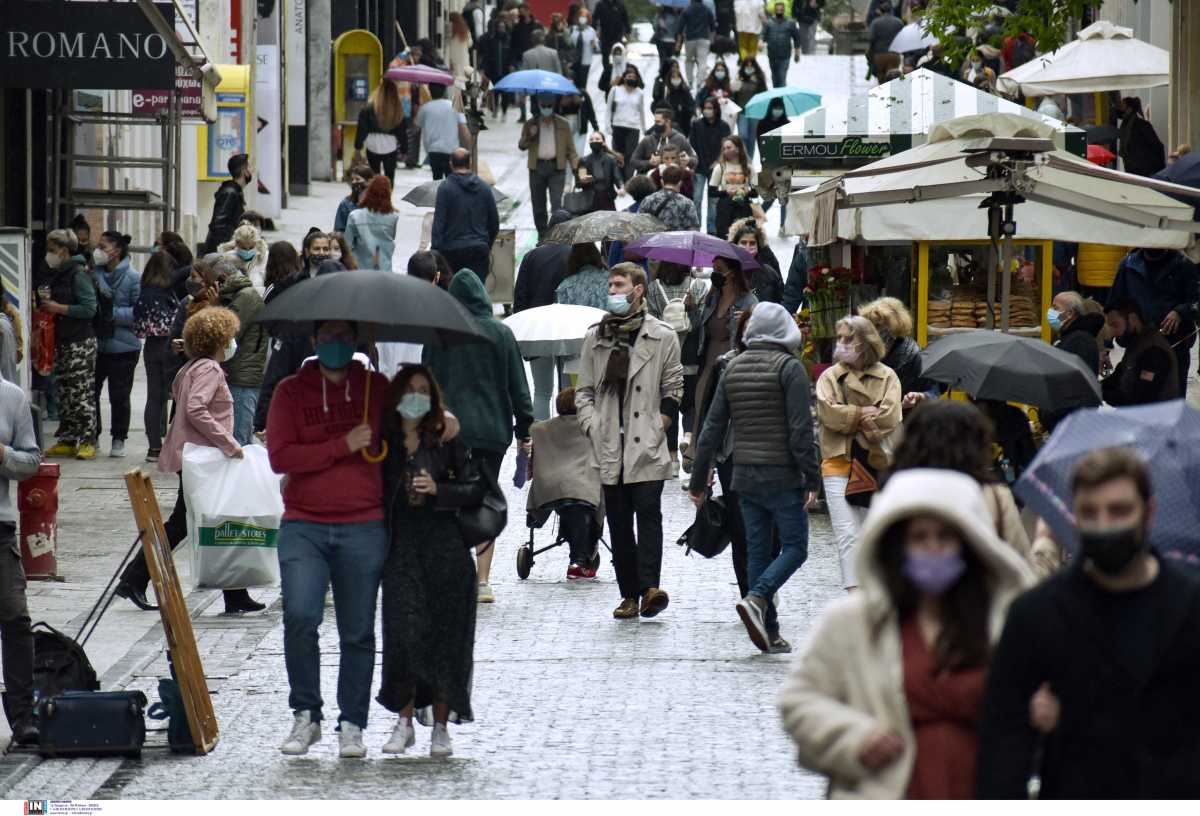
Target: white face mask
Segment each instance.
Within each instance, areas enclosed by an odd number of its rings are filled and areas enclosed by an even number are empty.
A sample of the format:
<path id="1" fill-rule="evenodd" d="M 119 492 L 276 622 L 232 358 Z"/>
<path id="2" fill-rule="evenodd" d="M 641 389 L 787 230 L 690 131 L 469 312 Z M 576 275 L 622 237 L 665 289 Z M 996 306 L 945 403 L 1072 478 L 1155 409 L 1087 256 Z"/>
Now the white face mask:
<path id="1" fill-rule="evenodd" d="M 107 266 L 109 262 L 108 254 L 101 248 L 97 247 L 93 252 L 92 256 L 93 264 L 98 267 L 101 266 Z"/>
<path id="2" fill-rule="evenodd" d="M 236 355 L 238 346 L 235 338 L 231 338 L 225 350 L 225 355 L 224 359 L 227 361 L 232 359 Z"/>
<path id="3" fill-rule="evenodd" d="M 329 260 L 340 261 L 342 257 L 341 249 L 334 249 L 330 251 Z"/>
<path id="4" fill-rule="evenodd" d="M 63 259 L 56 253 L 48 253 L 45 256 L 45 260 L 46 266 L 50 269 L 55 270 L 59 268 L 63 262 Z"/>

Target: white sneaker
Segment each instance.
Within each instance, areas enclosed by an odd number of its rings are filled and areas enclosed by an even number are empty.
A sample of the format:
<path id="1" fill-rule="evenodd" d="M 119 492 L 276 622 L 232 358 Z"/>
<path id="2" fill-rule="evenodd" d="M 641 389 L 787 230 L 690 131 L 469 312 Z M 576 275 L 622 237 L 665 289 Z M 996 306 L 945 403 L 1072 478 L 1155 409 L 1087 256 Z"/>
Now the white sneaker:
<path id="1" fill-rule="evenodd" d="M 478 592 L 477 597 L 478 603 L 494 603 L 496 599 L 489 583 L 480 583 L 478 586 Z"/>
<path id="2" fill-rule="evenodd" d="M 319 741 L 321 737 L 320 723 L 311 721 L 311 712 L 305 711 L 295 714 L 293 729 L 279 750 L 286 755 L 303 755 L 307 753 L 311 745 Z"/>
<path id="3" fill-rule="evenodd" d="M 444 758 L 454 755 L 451 742 L 446 724 L 440 723 L 434 723 L 430 753 L 430 757 Z"/>
<path id="4" fill-rule="evenodd" d="M 125 447 L 125 441 L 123 440 L 114 439 L 111 444 L 110 457 L 113 458 L 122 458 L 126 456 Z"/>
<path id="5" fill-rule="evenodd" d="M 361 758 L 366 756 L 367 751 L 363 742 L 362 729 L 353 723 L 342 721 L 339 725 L 339 757 L 344 758 Z"/>
<path id="6" fill-rule="evenodd" d="M 384 754 L 404 754 L 408 748 L 415 744 L 415 730 L 411 720 L 400 717 L 389 739 L 382 748 Z"/>

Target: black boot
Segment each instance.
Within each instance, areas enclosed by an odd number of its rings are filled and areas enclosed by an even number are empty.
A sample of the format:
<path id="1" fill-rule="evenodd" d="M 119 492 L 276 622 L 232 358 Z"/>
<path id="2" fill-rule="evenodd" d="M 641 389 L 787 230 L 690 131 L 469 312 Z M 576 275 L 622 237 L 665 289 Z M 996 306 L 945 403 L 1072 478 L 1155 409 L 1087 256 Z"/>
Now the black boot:
<path id="1" fill-rule="evenodd" d="M 224 590 L 225 614 L 236 614 L 250 612 L 259 612 L 266 608 L 265 604 L 253 600 L 245 589 Z"/>
<path id="2" fill-rule="evenodd" d="M 145 595 L 145 587 L 139 589 L 127 581 L 121 580 L 118 584 L 115 590 L 115 595 L 129 600 L 140 609 L 146 611 L 150 611 L 159 610 L 158 606 L 149 602 Z"/>

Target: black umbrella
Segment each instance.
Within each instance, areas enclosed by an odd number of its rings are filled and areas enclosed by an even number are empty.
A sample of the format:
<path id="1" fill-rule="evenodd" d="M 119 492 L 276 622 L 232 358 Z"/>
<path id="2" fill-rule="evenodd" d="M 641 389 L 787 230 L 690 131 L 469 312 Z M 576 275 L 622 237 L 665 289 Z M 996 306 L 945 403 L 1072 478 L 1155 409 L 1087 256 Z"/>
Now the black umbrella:
<path id="1" fill-rule="evenodd" d="M 441 179 L 425 182 L 411 189 L 401 199 L 418 207 L 432 207 L 436 206 L 437 191 L 442 183 Z M 494 186 L 489 185 L 497 204 L 503 203 L 509 198 Z"/>
<path id="2" fill-rule="evenodd" d="M 272 334 L 311 335 L 316 321 L 341 320 L 358 322 L 362 337 L 377 341 L 398 341 L 440 346 L 487 341 L 468 311 L 453 297 L 439 288 L 419 278 L 383 271 L 356 270 L 329 275 L 321 275 L 294 285 L 274 299 L 258 314 L 256 322 L 263 323 Z"/>
<path id="3" fill-rule="evenodd" d="M 924 377 L 967 391 L 973 398 L 1022 403 L 1053 410 L 1099 405 L 1102 401 L 1099 383 L 1096 377 L 1078 357 L 1041 341 L 985 330 L 950 335 L 936 341 L 921 353 Z"/>

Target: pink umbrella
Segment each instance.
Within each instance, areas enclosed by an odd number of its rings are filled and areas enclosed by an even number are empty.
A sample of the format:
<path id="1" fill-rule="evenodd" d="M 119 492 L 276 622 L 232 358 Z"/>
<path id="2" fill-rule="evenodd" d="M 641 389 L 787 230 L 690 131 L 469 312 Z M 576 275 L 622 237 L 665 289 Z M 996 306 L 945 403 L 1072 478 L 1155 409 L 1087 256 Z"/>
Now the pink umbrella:
<path id="1" fill-rule="evenodd" d="M 450 73 L 423 65 L 403 66 L 391 68 L 385 72 L 384 78 L 395 81 L 418 83 L 437 84 L 449 86 L 454 84 L 454 78 Z"/>

